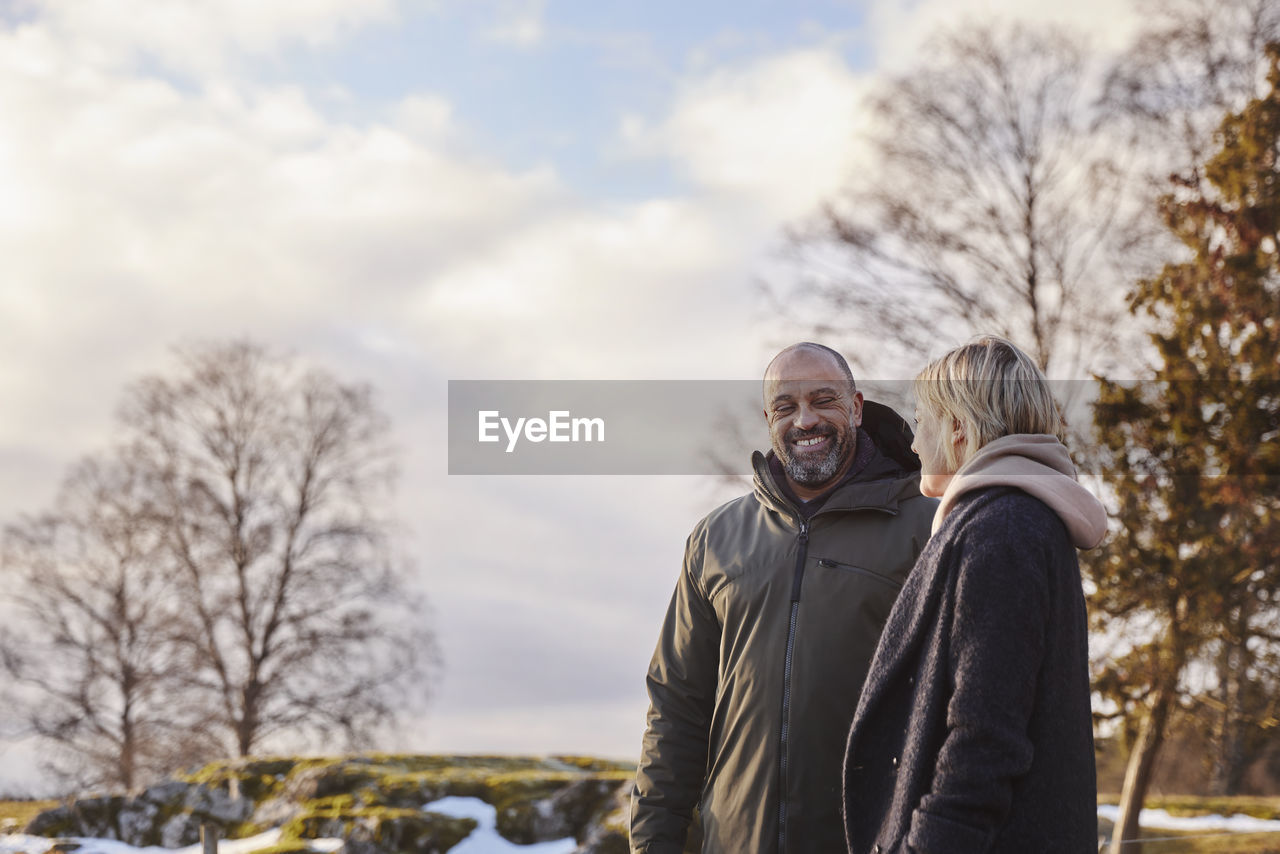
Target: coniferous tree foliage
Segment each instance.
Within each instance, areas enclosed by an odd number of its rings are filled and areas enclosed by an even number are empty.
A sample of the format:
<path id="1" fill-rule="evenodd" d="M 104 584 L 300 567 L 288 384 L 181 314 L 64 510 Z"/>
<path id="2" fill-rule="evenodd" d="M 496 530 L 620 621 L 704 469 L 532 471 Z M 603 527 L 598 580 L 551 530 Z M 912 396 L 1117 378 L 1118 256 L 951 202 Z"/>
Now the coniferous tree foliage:
<path id="1" fill-rule="evenodd" d="M 1157 363 L 1153 381 L 1138 383 L 1103 382 L 1095 418 L 1118 505 L 1116 531 L 1090 568 L 1096 589 L 1090 605 L 1099 629 L 1114 632 L 1122 624 L 1131 650 L 1110 660 L 1095 685 L 1129 716 L 1133 740 L 1113 852 L 1120 851 L 1118 840 L 1136 837 L 1137 818 L 1171 711 L 1195 693 L 1187 674 L 1192 662 L 1225 656 L 1237 658 L 1209 693 L 1231 714 L 1222 718 L 1223 738 L 1242 750 L 1251 713 L 1275 714 L 1254 702 L 1280 681 L 1271 666 L 1280 637 L 1280 340 L 1280 172 L 1280 48 L 1270 47 L 1269 91 L 1220 124 L 1217 153 L 1204 166 L 1207 192 L 1185 180 L 1164 198 L 1161 214 L 1185 249 L 1185 257 L 1137 284 L 1130 307 L 1151 319 Z"/>

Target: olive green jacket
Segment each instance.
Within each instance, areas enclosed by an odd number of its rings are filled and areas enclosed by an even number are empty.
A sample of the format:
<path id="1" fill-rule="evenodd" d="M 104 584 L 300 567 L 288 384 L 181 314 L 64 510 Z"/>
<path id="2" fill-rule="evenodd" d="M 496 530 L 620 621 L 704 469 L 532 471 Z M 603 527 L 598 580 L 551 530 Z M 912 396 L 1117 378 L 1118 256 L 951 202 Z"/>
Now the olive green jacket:
<path id="1" fill-rule="evenodd" d="M 893 411 L 868 402 L 863 423 L 880 450 L 859 476 L 839 487 L 807 522 L 784 496 L 761 453 L 754 454 L 755 492 L 719 507 L 698 524 L 688 539 L 683 566 L 647 676 L 650 706 L 631 807 L 631 850 L 637 854 L 678 854 L 683 850 L 694 807 L 699 809 L 706 854 L 836 854 L 845 850 L 841 810 L 842 756 L 859 693 L 886 617 L 929 533 L 936 502 L 919 494 L 918 460 L 909 452 L 910 432 Z"/>

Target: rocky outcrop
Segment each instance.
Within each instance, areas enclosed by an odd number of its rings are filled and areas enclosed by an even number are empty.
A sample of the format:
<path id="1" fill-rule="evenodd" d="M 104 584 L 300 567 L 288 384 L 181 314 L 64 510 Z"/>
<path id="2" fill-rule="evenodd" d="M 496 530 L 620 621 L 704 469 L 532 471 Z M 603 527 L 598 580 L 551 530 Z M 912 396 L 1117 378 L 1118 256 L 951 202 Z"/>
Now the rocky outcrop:
<path id="1" fill-rule="evenodd" d="M 578 757 L 531 758 L 378 754 L 343 758 L 286 758 L 216 763 L 152 787 L 133 797 L 117 795 L 84 798 L 39 814 L 25 831 L 42 836 L 111 838 L 138 846 L 184 847 L 198 842 L 201 824 L 213 825 L 224 838 L 244 838 L 278 826 L 282 836 L 272 852 L 307 852 L 307 839 L 343 838 L 345 854 L 428 854 L 447 851 L 473 831 L 476 822 L 423 811 L 423 805 L 449 796 L 478 798 L 496 808 L 496 829 L 505 839 L 521 844 L 574 837 L 580 854 L 626 854 L 626 794 L 634 770 L 625 764 Z"/>
<path id="2" fill-rule="evenodd" d="M 114 839 L 136 846 L 161 845 L 167 847 L 181 847 L 198 842 L 201 823 L 213 826 L 224 836 L 238 830 L 252 811 L 252 803 L 245 798 L 233 798 L 225 791 L 200 784 L 172 781 L 146 790 L 136 797 L 110 796 L 83 798 L 39 814 L 27 825 L 26 832 L 33 835 L 88 837 Z"/>
<path id="3" fill-rule="evenodd" d="M 571 837 L 581 839 L 588 834 L 593 825 L 600 823 L 611 798 L 619 788 L 616 778 L 586 777 L 578 780 L 559 779 L 547 787 L 553 789 L 544 796 L 506 796 L 498 810 L 497 829 L 503 837 L 518 844 L 527 844 Z"/>
<path id="4" fill-rule="evenodd" d="M 382 854 L 386 852 L 400 852 L 404 854 L 443 854 L 461 841 L 475 829 L 476 821 L 411 810 L 384 808 L 335 809 L 312 811 L 291 821 L 283 830 L 282 837 L 287 840 L 338 838 L 345 840 L 342 850 L 346 854 Z"/>

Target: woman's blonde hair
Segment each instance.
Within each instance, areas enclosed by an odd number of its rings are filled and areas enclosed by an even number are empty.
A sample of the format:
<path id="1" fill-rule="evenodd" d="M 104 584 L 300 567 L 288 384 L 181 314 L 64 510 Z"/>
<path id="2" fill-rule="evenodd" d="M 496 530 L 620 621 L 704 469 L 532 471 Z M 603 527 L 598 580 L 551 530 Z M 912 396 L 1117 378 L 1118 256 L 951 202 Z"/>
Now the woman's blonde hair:
<path id="1" fill-rule="evenodd" d="M 917 400 L 934 415 L 957 419 L 964 428 L 965 444 L 960 450 L 951 442 L 941 442 L 948 467 L 955 471 L 981 448 L 1001 436 L 1026 433 L 1054 435 L 1064 440 L 1064 420 L 1043 373 L 1029 356 L 1007 340 L 987 334 L 955 349 L 928 364 L 914 380 L 913 389 Z"/>

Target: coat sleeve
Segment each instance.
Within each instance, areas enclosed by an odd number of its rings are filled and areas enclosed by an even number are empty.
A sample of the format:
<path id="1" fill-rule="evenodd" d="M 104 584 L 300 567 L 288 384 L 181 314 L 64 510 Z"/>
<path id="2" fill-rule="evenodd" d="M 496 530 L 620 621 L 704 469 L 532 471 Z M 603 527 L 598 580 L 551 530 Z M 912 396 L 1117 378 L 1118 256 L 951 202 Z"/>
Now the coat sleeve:
<path id="1" fill-rule="evenodd" d="M 721 625 L 699 581 L 702 553 L 696 531 L 686 546 L 685 560 L 648 671 L 647 684 L 650 701 L 641 757 L 631 798 L 630 843 L 633 854 L 680 854 L 684 846 L 693 810 L 699 800 L 707 770 L 709 733 L 717 686 Z"/>
<path id="2" fill-rule="evenodd" d="M 946 735 L 939 752 L 931 791 L 923 797 L 912 815 L 907 843 L 918 854 L 977 854 L 988 851 L 1011 806 L 1013 781 L 1031 768 L 1034 748 L 1027 729 L 1035 701 L 1037 678 L 1045 649 L 1049 604 L 1046 557 L 1041 546 L 1024 533 L 1006 529 L 968 537 L 960 552 L 948 638 L 952 694 L 946 709 Z"/>

